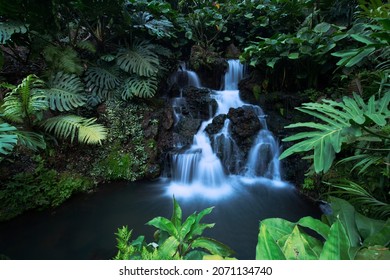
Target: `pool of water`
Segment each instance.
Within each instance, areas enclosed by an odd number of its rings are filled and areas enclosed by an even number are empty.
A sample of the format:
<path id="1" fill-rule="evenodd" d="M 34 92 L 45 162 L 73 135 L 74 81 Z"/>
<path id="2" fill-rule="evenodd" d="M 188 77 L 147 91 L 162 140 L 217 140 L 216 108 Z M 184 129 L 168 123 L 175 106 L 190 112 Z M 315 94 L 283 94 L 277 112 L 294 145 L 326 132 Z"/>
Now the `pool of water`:
<path id="1" fill-rule="evenodd" d="M 148 242 L 153 241 L 153 233 L 155 229 L 144 224 L 156 216 L 162 216 L 170 218 L 172 213 L 172 196 L 175 190 L 169 182 L 164 180 L 150 182 L 146 181 L 127 183 L 112 183 L 103 185 L 94 193 L 77 195 L 61 206 L 53 210 L 40 212 L 29 212 L 8 222 L 0 223 L 0 253 L 12 259 L 110 259 L 115 255 L 116 251 L 115 233 L 118 227 L 125 225 L 132 229 L 134 238 L 140 235 L 146 235 Z M 195 211 L 199 211 L 207 207 L 215 206 L 213 212 L 204 218 L 204 222 L 211 222 L 216 223 L 215 228 L 205 230 L 204 236 L 212 237 L 228 245 L 236 252 L 235 257 L 239 259 L 254 259 L 259 225 L 260 220 L 271 217 L 279 217 L 294 221 L 304 216 L 310 215 L 316 217 L 320 215 L 319 208 L 303 197 L 290 185 L 286 184 L 276 185 L 266 180 L 240 180 L 232 177 L 230 193 L 223 195 L 210 197 L 192 194 L 190 198 L 185 196 L 185 190 L 181 189 L 175 196 L 183 209 L 183 216 L 186 217 Z"/>

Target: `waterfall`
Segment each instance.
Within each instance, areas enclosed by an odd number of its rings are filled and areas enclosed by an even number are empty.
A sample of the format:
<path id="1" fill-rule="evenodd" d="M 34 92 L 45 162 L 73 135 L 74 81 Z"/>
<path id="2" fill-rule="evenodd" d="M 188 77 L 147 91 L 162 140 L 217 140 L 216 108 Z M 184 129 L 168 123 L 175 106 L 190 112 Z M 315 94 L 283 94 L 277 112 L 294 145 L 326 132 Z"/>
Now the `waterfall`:
<path id="1" fill-rule="evenodd" d="M 213 117 L 202 123 L 198 131 L 194 136 L 190 147 L 176 151 L 171 156 L 171 181 L 169 192 L 177 196 L 191 197 L 199 195 L 217 199 L 232 192 L 232 183 L 238 179 L 244 181 L 260 179 L 266 179 L 277 182 L 281 181 L 279 162 L 279 146 L 272 133 L 268 130 L 264 113 L 259 106 L 244 103 L 239 97 L 238 82 L 243 78 L 243 65 L 237 60 L 228 60 L 229 68 L 225 75 L 225 89 L 220 91 L 214 91 L 212 97 L 216 100 L 218 107 Z M 216 116 L 228 114 L 231 108 L 241 108 L 252 110 L 258 118 L 262 128 L 253 139 L 253 144 L 247 155 L 240 149 L 230 131 L 231 124 L 230 120 L 226 118 L 220 131 L 210 138 L 206 132 L 206 128 Z M 189 71 L 182 67 L 180 71 Z M 186 102 L 182 96 L 180 102 Z"/>
<path id="2" fill-rule="evenodd" d="M 198 76 L 195 71 L 188 70 L 186 65 L 184 62 L 180 62 L 178 70 L 171 76 L 170 81 L 171 84 L 177 84 L 180 89 L 180 96 L 172 98 L 172 108 L 173 108 L 175 124 L 178 123 L 182 116 L 182 111 L 185 106 L 186 102 L 182 95 L 183 88 L 189 86 L 200 88 L 201 84 L 200 80 Z"/>

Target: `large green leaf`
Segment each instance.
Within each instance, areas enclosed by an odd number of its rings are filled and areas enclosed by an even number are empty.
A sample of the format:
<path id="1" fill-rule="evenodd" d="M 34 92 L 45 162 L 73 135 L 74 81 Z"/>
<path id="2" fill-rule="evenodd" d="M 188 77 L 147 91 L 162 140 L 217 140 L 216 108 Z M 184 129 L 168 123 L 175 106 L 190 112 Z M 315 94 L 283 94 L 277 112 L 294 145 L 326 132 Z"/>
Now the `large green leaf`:
<path id="1" fill-rule="evenodd" d="M 380 245 L 384 246 L 388 246 L 390 243 L 390 218 L 380 229 L 376 231 L 371 233 L 364 241 L 363 245 L 368 246 Z"/>
<path id="2" fill-rule="evenodd" d="M 349 256 L 350 242 L 348 238 L 347 233 L 342 223 L 337 219 L 336 222 L 332 224 L 328 238 L 324 244 L 320 257 L 321 260 L 347 260 L 351 258 Z"/>
<path id="3" fill-rule="evenodd" d="M 154 218 L 145 224 L 153 226 L 162 231 L 164 231 L 168 233 L 168 234 L 177 238 L 179 237 L 178 230 L 170 220 L 164 217 L 156 217 Z"/>
<path id="4" fill-rule="evenodd" d="M 96 123 L 96 119 L 92 118 L 88 119 L 78 116 L 72 115 L 63 115 L 51 118 L 44 121 L 41 125 L 49 132 L 53 131 L 56 136 L 63 139 L 70 138 L 72 143 L 77 136 L 79 143 L 94 144 L 101 144 L 101 141 L 105 140 L 107 136 L 107 129 L 103 126 Z"/>
<path id="5" fill-rule="evenodd" d="M 258 242 L 256 248 L 256 259 L 276 259 L 274 260 L 282 259 L 286 259 L 281 249 L 281 246 L 277 242 L 287 235 L 291 234 L 294 228 L 294 223 L 278 218 L 272 218 L 270 219 L 266 219 L 260 222 L 260 229 L 258 237 Z"/>
<path id="6" fill-rule="evenodd" d="M 313 260 L 318 259 L 322 250 L 322 243 L 318 240 L 308 235 L 301 232 L 298 226 L 295 226 L 291 234 L 289 234 L 287 238 L 284 242 L 282 249 L 284 255 L 286 259 L 291 260 Z"/>
<path id="7" fill-rule="evenodd" d="M 12 151 L 18 140 L 18 136 L 12 133 L 16 131 L 15 127 L 10 125 L 7 123 L 0 123 L 0 154 L 6 155 L 10 153 Z"/>
<path id="8" fill-rule="evenodd" d="M 177 252 L 178 248 L 180 244 L 178 240 L 173 236 L 171 236 L 165 240 L 158 248 L 158 253 L 161 258 L 162 259 L 166 259 L 179 258 L 179 254 Z"/>
<path id="9" fill-rule="evenodd" d="M 85 74 L 86 87 L 90 90 L 89 91 L 94 93 L 101 97 L 105 97 L 105 94 L 101 94 L 104 90 L 108 91 L 116 89 L 121 83 L 121 80 L 119 76 L 119 72 L 118 66 L 106 68 L 100 67 L 89 67 Z"/>
<path id="10" fill-rule="evenodd" d="M 180 206 L 176 200 L 177 199 L 173 198 L 173 211 L 171 220 L 173 224 L 177 229 L 181 227 L 182 217 L 182 210 Z"/>
<path id="11" fill-rule="evenodd" d="M 210 238 L 204 237 L 198 237 L 191 243 L 191 247 L 194 248 L 201 248 L 206 250 L 212 254 L 215 255 L 224 256 L 222 257 L 231 256 L 235 252 L 229 248 L 229 247 L 218 241 Z"/>
<path id="12" fill-rule="evenodd" d="M 80 79 L 76 75 L 59 72 L 51 78 L 48 84 L 49 88 L 45 90 L 48 98 L 49 102 L 50 109 L 55 110 L 62 111 L 69 111 L 82 106 L 85 105 L 87 98 L 84 94 L 84 86 Z"/>
<path id="13" fill-rule="evenodd" d="M 150 43 L 146 41 L 138 41 L 133 44 L 132 48 L 123 50 L 118 53 L 117 59 L 117 63 L 121 69 L 127 72 L 132 74 L 136 74 L 140 76 L 149 77 L 155 76 L 159 69 L 159 60 L 157 55 L 153 50 L 154 46 Z"/>
<path id="14" fill-rule="evenodd" d="M 150 77 L 148 78 L 136 76 L 132 76 L 125 80 L 123 87 L 122 93 L 122 97 L 124 100 L 129 99 L 134 96 L 145 98 L 148 98 L 153 97 L 157 90 L 157 85 L 158 87 L 157 81 L 155 77 Z"/>
<path id="15" fill-rule="evenodd" d="M 325 239 L 327 239 L 328 235 L 329 235 L 330 227 L 326 224 L 319 220 L 309 216 L 308 216 L 300 219 L 297 223 L 298 225 L 309 228 L 310 229 L 315 231 L 319 234 Z"/>
<path id="16" fill-rule="evenodd" d="M 300 128 L 311 129 L 306 132 L 301 132 L 283 139 L 283 141 L 300 141 L 287 149 L 280 155 L 280 160 L 295 153 L 313 151 L 314 168 L 317 173 L 328 171 L 332 165 L 336 154 L 340 152 L 341 148 L 344 143 L 348 144 L 357 141 L 363 136 L 372 134 L 368 133 L 366 128 L 361 127 L 368 124 L 370 119 L 377 125 L 382 127 L 386 125 L 390 115 L 388 108 L 390 97 L 390 92 L 386 92 L 382 99 L 375 100 L 375 97 L 371 97 L 367 105 L 360 96 L 354 94 L 353 98 L 349 97 L 344 97 L 342 102 L 324 99 L 321 103 L 304 103 L 298 110 L 319 119 L 321 123 L 314 122 L 296 123 L 285 127 L 288 128 Z"/>

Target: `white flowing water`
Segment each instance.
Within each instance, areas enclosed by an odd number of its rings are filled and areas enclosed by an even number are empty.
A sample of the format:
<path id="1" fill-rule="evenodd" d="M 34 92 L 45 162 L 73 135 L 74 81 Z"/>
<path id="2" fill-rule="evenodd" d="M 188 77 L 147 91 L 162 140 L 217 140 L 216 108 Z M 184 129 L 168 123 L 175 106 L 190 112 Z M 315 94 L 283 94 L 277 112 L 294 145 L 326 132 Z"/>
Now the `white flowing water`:
<path id="1" fill-rule="evenodd" d="M 225 89 L 220 91 L 214 91 L 213 98 L 217 101 L 218 107 L 214 117 L 202 123 L 200 128 L 193 138 L 193 143 L 187 150 L 178 152 L 171 155 L 171 183 L 168 189 L 168 193 L 177 197 L 186 197 L 190 198 L 200 196 L 210 199 L 219 199 L 225 197 L 233 191 L 240 181 L 248 183 L 258 180 L 268 181 L 270 185 L 282 186 L 279 163 L 279 147 L 271 132 L 267 128 L 264 113 L 259 106 L 244 103 L 239 97 L 238 82 L 243 78 L 243 65 L 237 60 L 228 60 L 229 68 L 225 76 Z M 250 109 L 257 115 L 262 127 L 255 139 L 247 156 L 239 149 L 230 132 L 230 120 L 226 118 L 223 128 L 213 136 L 213 146 L 205 130 L 215 117 L 221 114 L 228 114 L 230 109 L 240 107 Z"/>

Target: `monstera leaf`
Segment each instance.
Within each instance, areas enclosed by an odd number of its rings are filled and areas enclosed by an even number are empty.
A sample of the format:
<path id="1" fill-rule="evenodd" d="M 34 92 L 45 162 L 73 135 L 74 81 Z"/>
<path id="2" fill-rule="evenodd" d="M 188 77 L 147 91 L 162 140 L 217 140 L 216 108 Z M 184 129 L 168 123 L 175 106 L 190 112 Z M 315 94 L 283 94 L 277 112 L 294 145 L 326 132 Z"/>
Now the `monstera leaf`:
<path id="1" fill-rule="evenodd" d="M 89 92 L 93 95 L 97 96 L 103 99 L 107 99 L 112 91 L 116 89 L 122 82 L 121 78 L 119 76 L 119 69 L 116 65 L 112 67 L 91 67 L 86 71 L 84 79 Z"/>
<path id="2" fill-rule="evenodd" d="M 156 75 L 159 69 L 159 60 L 157 55 L 154 51 L 154 46 L 146 41 L 136 41 L 130 49 L 125 49 L 120 51 L 117 56 L 117 63 L 122 70 L 131 74 L 135 74 L 140 76 L 151 77 Z"/>
<path id="3" fill-rule="evenodd" d="M 151 97 L 156 93 L 157 87 L 158 86 L 157 81 L 155 77 L 150 77 L 148 78 L 133 76 L 127 79 L 124 84 L 124 88 L 122 92 L 122 98 L 126 100 L 134 96 L 146 98 Z"/>
<path id="4" fill-rule="evenodd" d="M 54 110 L 63 111 L 69 111 L 84 105 L 87 99 L 85 95 L 83 95 L 84 91 L 84 86 L 80 80 L 76 75 L 60 72 L 53 76 L 49 82 L 49 88 L 45 90 L 48 98 L 49 102 L 50 109 Z"/>

